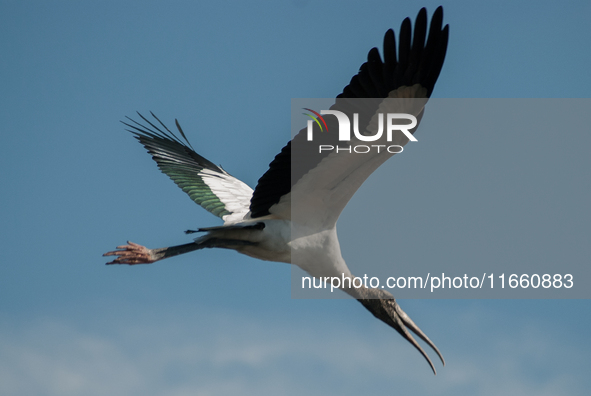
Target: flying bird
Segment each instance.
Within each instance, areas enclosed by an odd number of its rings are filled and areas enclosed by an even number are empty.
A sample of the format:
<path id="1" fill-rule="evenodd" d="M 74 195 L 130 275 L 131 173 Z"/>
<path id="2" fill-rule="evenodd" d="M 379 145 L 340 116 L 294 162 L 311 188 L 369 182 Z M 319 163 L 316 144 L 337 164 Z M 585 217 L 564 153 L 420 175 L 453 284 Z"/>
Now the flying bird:
<path id="1" fill-rule="evenodd" d="M 328 111 L 318 115 L 288 143 L 274 159 L 254 190 L 196 152 L 177 121 L 178 136 L 170 130 L 152 113 L 153 120 L 139 114 L 142 121 L 136 122 L 130 118 L 124 123 L 154 159 L 161 171 L 167 175 L 198 204 L 224 221 L 224 225 L 197 229 L 186 233 L 201 232 L 201 236 L 189 243 L 176 246 L 152 249 L 131 242 L 103 255 L 117 257 L 107 264 L 146 264 L 205 248 L 231 249 L 254 258 L 297 265 L 312 276 L 317 278 L 336 277 L 342 279 L 341 290 L 355 298 L 376 317 L 395 329 L 421 353 L 436 374 L 433 362 L 411 334 L 409 330 L 430 346 L 445 364 L 443 357 L 435 345 L 398 305 L 392 294 L 384 290 L 351 284 L 353 277 L 342 256 L 336 231 L 337 219 L 349 200 L 371 173 L 413 139 L 416 125 L 407 133 L 384 133 L 383 113 L 411 114 L 419 123 L 443 65 L 448 42 L 449 26 L 442 27 L 443 11 L 441 6 L 434 13 L 427 33 L 427 13 L 424 7 L 418 12 L 413 31 L 409 17 L 402 22 L 397 46 L 393 29 L 386 31 L 383 46 L 383 60 L 377 48 L 371 49 L 365 62 Z M 347 141 L 340 141 L 338 112 L 353 120 L 355 136 Z M 391 144 L 400 149 L 390 150 Z"/>

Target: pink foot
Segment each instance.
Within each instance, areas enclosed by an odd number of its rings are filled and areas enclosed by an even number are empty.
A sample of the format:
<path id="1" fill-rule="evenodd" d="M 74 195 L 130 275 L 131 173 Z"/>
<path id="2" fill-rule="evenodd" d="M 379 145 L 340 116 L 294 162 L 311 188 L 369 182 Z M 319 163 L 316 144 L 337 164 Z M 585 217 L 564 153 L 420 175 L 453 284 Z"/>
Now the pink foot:
<path id="1" fill-rule="evenodd" d="M 130 265 L 141 264 L 149 264 L 159 260 L 152 255 L 152 250 L 138 244 L 128 241 L 128 245 L 117 246 L 117 250 L 108 252 L 102 255 L 105 256 L 119 256 L 114 260 L 106 264 L 126 264 Z"/>

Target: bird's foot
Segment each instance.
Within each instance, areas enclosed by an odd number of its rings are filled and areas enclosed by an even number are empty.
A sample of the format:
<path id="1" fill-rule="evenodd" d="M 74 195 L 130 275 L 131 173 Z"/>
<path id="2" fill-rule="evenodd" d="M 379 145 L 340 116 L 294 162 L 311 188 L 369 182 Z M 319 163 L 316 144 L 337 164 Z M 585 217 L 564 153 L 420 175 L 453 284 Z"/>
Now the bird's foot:
<path id="1" fill-rule="evenodd" d="M 153 250 L 132 242 L 128 241 L 127 245 L 117 246 L 117 250 L 108 252 L 102 255 L 105 256 L 119 256 L 111 262 L 106 263 L 107 265 L 114 264 L 126 264 L 130 265 L 141 264 L 151 264 L 159 259 L 153 254 Z"/>

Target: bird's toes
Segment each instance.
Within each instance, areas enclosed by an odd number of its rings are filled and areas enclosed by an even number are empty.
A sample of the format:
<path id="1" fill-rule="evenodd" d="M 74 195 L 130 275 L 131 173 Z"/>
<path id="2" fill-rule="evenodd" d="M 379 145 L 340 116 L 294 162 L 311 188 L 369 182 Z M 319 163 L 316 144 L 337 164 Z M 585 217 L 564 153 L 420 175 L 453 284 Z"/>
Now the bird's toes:
<path id="1" fill-rule="evenodd" d="M 149 264 L 155 262 L 156 260 L 153 256 L 151 250 L 141 245 L 128 241 L 127 245 L 116 246 L 118 250 L 111 251 L 102 255 L 105 256 L 119 256 L 112 261 L 107 263 L 107 265 L 116 264 L 126 264 L 130 265 L 141 264 Z"/>

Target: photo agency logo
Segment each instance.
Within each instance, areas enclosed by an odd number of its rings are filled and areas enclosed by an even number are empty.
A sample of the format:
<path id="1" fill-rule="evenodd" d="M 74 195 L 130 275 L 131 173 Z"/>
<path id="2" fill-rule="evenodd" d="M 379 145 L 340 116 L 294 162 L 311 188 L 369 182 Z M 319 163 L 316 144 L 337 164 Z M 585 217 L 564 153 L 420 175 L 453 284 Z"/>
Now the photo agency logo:
<path id="1" fill-rule="evenodd" d="M 322 115 L 333 115 L 336 119 L 338 123 L 338 142 L 351 142 L 351 126 L 352 126 L 354 137 L 357 141 L 364 142 L 372 142 L 383 141 L 384 131 L 386 135 L 386 142 L 391 143 L 393 140 L 394 133 L 401 133 L 408 138 L 409 141 L 417 142 L 417 140 L 409 130 L 413 129 L 417 126 L 418 122 L 414 115 L 405 113 L 378 113 L 373 117 L 377 116 L 377 131 L 373 134 L 362 134 L 359 130 L 359 113 L 353 113 L 353 123 L 346 114 L 337 110 L 320 110 L 320 113 L 308 108 L 302 108 L 312 114 L 302 113 L 312 119 L 307 121 L 307 141 L 313 141 L 314 137 L 314 124 L 318 125 L 321 133 L 330 133 L 327 123 Z M 343 152 L 363 154 L 364 153 L 386 151 L 393 154 L 399 153 L 403 151 L 403 146 L 396 144 L 361 144 L 340 146 L 331 144 L 319 144 L 319 153 L 334 151 L 338 153 Z"/>

